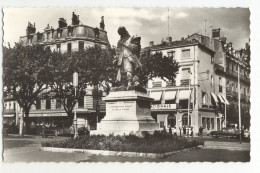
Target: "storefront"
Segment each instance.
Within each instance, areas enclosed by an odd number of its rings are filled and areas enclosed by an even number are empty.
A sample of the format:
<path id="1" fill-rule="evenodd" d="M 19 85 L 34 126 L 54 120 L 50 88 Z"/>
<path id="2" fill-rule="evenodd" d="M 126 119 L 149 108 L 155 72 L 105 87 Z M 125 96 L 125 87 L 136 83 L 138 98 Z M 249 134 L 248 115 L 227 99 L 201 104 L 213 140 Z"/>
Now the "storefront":
<path id="1" fill-rule="evenodd" d="M 151 104 L 151 109 L 153 117 L 155 117 L 156 120 L 159 125 L 160 130 L 167 129 L 175 127 L 177 122 L 175 114 L 176 114 L 176 104 L 153 104 L 152 106 Z"/>

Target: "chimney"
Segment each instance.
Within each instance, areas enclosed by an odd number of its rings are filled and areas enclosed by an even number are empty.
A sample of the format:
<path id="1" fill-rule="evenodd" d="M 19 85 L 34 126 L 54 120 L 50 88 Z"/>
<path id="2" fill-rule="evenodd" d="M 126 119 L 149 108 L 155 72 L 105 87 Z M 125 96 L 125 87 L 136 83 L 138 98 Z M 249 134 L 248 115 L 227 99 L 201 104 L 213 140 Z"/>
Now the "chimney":
<path id="1" fill-rule="evenodd" d="M 104 16 L 102 16 L 101 19 L 100 25 L 100 29 L 105 30 Z"/>
<path id="2" fill-rule="evenodd" d="M 73 11 L 72 16 L 72 25 L 79 25 L 79 21 L 80 23 L 79 19 L 79 15 L 76 15 Z"/>
<path id="3" fill-rule="evenodd" d="M 154 41 L 150 41 L 149 44 L 150 47 L 154 46 Z"/>
<path id="4" fill-rule="evenodd" d="M 227 38 L 225 37 L 221 37 L 220 39 L 223 44 L 227 44 L 226 43 Z"/>
<path id="5" fill-rule="evenodd" d="M 166 44 L 169 45 L 172 43 L 172 37 L 166 37 Z"/>
<path id="6" fill-rule="evenodd" d="M 67 23 L 65 19 L 63 18 L 59 18 L 58 25 L 59 23 L 59 27 L 57 28 L 60 28 L 67 27 Z"/>
<path id="7" fill-rule="evenodd" d="M 245 48 L 248 49 L 249 45 L 249 43 L 246 43 Z"/>
<path id="8" fill-rule="evenodd" d="M 28 37 L 31 33 L 32 34 L 36 33 L 35 22 L 34 25 L 29 22 L 28 21 L 28 25 L 26 30 L 26 34 Z"/>
<path id="9" fill-rule="evenodd" d="M 220 36 L 220 30 L 222 29 L 219 28 L 217 29 L 212 29 L 212 38 L 219 38 Z"/>

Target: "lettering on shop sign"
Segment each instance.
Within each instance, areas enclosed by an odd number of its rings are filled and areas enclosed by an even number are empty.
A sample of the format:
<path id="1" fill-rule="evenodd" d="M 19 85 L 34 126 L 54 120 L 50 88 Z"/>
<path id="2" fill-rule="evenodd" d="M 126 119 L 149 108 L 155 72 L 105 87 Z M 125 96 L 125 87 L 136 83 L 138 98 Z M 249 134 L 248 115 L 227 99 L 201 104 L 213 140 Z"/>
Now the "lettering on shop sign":
<path id="1" fill-rule="evenodd" d="M 65 113 L 51 113 L 49 114 L 30 114 L 29 117 L 54 117 L 67 116 L 67 114 Z"/>
<path id="2" fill-rule="evenodd" d="M 118 113 L 122 113 L 131 112 L 135 110 L 135 102 L 110 102 L 112 103 L 107 103 L 106 108 L 107 110 L 105 111 L 109 112 Z"/>
<path id="3" fill-rule="evenodd" d="M 152 105 L 151 106 L 151 110 L 176 110 L 176 104 L 154 104 Z"/>

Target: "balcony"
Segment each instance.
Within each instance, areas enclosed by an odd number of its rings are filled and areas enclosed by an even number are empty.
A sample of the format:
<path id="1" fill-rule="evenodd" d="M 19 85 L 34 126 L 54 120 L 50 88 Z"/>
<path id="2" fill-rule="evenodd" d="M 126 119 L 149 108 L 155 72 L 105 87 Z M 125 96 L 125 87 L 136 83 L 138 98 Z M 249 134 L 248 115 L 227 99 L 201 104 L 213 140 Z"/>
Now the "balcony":
<path id="1" fill-rule="evenodd" d="M 162 87 L 162 82 L 161 81 L 159 82 L 153 82 L 153 87 L 155 88 Z"/>
<path id="2" fill-rule="evenodd" d="M 217 64 L 214 64 L 215 73 L 216 72 L 218 72 L 224 74 L 225 73 L 224 68 L 224 67 Z"/>
<path id="3" fill-rule="evenodd" d="M 11 113 L 9 114 L 14 113 L 16 112 L 15 109 L 4 109 L 4 113 Z"/>
<path id="4" fill-rule="evenodd" d="M 229 69 L 228 68 L 226 73 L 227 75 L 232 77 L 237 80 L 238 78 L 238 72 L 233 71 Z M 250 78 L 248 78 L 245 76 L 240 74 L 240 80 L 243 82 L 250 83 Z"/>
<path id="5" fill-rule="evenodd" d="M 176 86 L 176 82 L 175 81 L 171 82 L 173 81 L 167 81 L 166 84 L 167 88 L 168 87 Z"/>
<path id="6" fill-rule="evenodd" d="M 185 79 L 181 80 L 181 86 L 188 86 L 189 84 L 189 79 Z"/>

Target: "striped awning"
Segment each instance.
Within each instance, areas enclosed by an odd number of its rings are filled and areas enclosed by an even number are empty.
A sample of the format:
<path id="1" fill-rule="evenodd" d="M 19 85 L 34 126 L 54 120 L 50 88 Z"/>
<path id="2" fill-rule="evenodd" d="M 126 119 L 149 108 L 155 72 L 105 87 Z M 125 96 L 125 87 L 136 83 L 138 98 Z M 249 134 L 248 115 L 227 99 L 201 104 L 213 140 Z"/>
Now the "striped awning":
<path id="1" fill-rule="evenodd" d="M 189 90 L 180 90 L 179 92 L 178 99 L 181 100 L 189 99 L 191 94 L 191 91 Z"/>
<path id="2" fill-rule="evenodd" d="M 223 97 L 222 95 L 223 100 L 224 100 L 226 105 L 230 105 L 230 104 L 224 95 Z"/>
<path id="3" fill-rule="evenodd" d="M 176 96 L 177 91 L 165 91 L 164 96 L 164 100 L 174 100 Z"/>
<path id="4" fill-rule="evenodd" d="M 155 91 L 157 92 L 152 92 L 150 93 L 150 97 L 154 99 L 154 101 L 160 101 L 161 99 L 162 91 Z"/>
<path id="5" fill-rule="evenodd" d="M 211 93 L 211 95 L 215 103 L 218 103 L 218 99 L 216 94 L 215 93 Z"/>
<path id="6" fill-rule="evenodd" d="M 220 94 L 217 94 L 218 97 L 221 103 L 225 104 L 225 100 L 223 98 Z"/>

